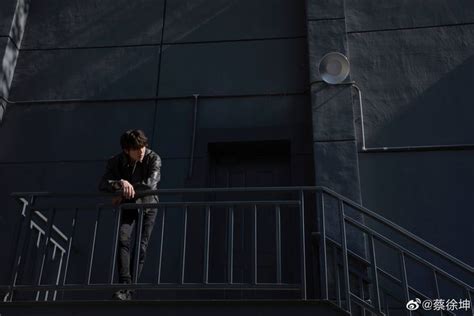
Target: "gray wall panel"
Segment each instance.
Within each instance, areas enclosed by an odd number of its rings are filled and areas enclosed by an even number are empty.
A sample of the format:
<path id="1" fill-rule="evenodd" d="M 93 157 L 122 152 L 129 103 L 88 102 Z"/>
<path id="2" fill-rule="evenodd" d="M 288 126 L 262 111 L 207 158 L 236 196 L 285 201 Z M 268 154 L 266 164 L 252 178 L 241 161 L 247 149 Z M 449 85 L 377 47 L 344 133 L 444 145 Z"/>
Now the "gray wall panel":
<path id="1" fill-rule="evenodd" d="M 181 100 L 159 101 L 156 114 L 155 138 L 162 157 L 173 158 L 185 158 L 189 156 L 191 147 L 191 142 L 193 130 L 194 100 L 190 99 L 186 100 Z"/>
<path id="2" fill-rule="evenodd" d="M 324 84 L 312 85 L 313 99 L 312 107 L 313 115 L 313 139 L 316 141 L 333 141 L 355 139 L 352 104 L 348 101 L 351 97 L 351 88 L 348 86 L 341 86 L 335 87 Z"/>
<path id="3" fill-rule="evenodd" d="M 303 96 L 269 97 L 242 98 L 224 99 L 210 99 L 206 100 L 201 103 L 200 122 L 201 126 L 209 128 L 237 128 L 270 127 L 285 127 L 307 125 L 311 125 L 307 116 L 308 97 L 304 95 Z"/>
<path id="4" fill-rule="evenodd" d="M 292 40 L 276 40 L 243 42 L 164 46 L 163 51 L 163 58 L 160 82 L 160 96 L 190 96 L 195 93 L 206 95 L 251 94 L 289 92 L 300 92 L 305 90 L 308 76 L 305 39 L 294 39 Z"/>
<path id="5" fill-rule="evenodd" d="M 311 0 L 307 2 L 307 18 L 311 20 L 312 19 L 325 19 L 344 18 L 345 15 L 344 10 L 344 0 Z"/>
<path id="6" fill-rule="evenodd" d="M 350 34 L 349 40 L 352 77 L 362 89 L 367 147 L 382 146 L 432 145 L 441 144 L 474 143 L 474 129 L 469 118 L 473 116 L 471 86 L 474 79 L 474 58 L 472 54 L 474 47 L 474 25 L 375 33 Z"/>
<path id="7" fill-rule="evenodd" d="M 352 32 L 369 30 L 392 29 L 431 26 L 474 22 L 474 2 L 470 0 L 450 1 L 452 0 L 431 0 L 429 3 L 423 0 L 398 0 L 384 1 L 358 0 L 356 1 L 346 1 L 346 7 L 345 5 L 348 32 Z"/>
<path id="8" fill-rule="evenodd" d="M 57 0 L 45 0 L 41 1 L 32 1 L 29 17 L 28 25 L 23 44 L 23 48 L 45 48 L 68 47 L 130 45 L 160 43 L 161 37 L 164 0 L 137 0 L 133 1 L 121 0 L 72 0 L 67 1 Z"/>
<path id="9" fill-rule="evenodd" d="M 251 0 L 217 0 L 213 1 L 197 0 L 168 0 L 167 5 L 167 12 L 164 39 L 167 42 L 211 41 L 278 37 L 301 36 L 305 35 L 304 5 L 304 1 L 270 0 L 255 1 Z"/>
<path id="10" fill-rule="evenodd" d="M 309 154 L 302 154 L 292 155 L 291 157 L 292 171 L 291 175 L 292 179 L 292 185 L 306 185 L 310 186 L 314 185 L 314 161 L 313 157 L 312 152 Z"/>
<path id="11" fill-rule="evenodd" d="M 354 153 L 356 149 L 355 141 L 342 141 L 340 142 L 314 142 L 314 156 L 318 158 L 315 163 L 315 173 L 317 177 L 316 181 L 318 186 L 324 186 L 341 194 L 355 201 L 360 201 L 359 190 L 354 189 L 359 187 L 359 169 L 353 166 L 358 166 L 357 157 Z"/>
<path id="12" fill-rule="evenodd" d="M 474 168 L 472 162 L 474 158 L 474 151 L 452 151 L 450 152 L 441 152 L 374 154 L 360 154 L 361 179 L 364 205 L 441 248 L 471 265 L 474 265 L 474 252 L 466 250 L 466 242 L 474 240 L 474 229 L 472 223 L 472 211 L 474 203 L 473 190 Z"/>
<path id="13" fill-rule="evenodd" d="M 251 133 L 256 134 L 256 128 L 273 128 L 286 131 L 287 138 L 295 137 L 295 150 L 300 151 L 307 150 L 303 144 L 304 139 L 309 140 L 308 133 L 311 129 L 311 123 L 309 119 L 308 96 L 269 97 L 235 98 L 226 98 L 212 99 L 202 98 L 198 100 L 197 137 L 201 137 L 201 129 L 221 129 L 230 131 L 232 129 L 247 129 Z M 156 127 L 157 142 L 163 155 L 167 157 L 189 157 L 193 130 L 194 99 L 174 101 L 160 101 L 157 112 Z M 228 137 L 234 140 L 239 134 L 232 135 L 229 132 Z"/>
<path id="14" fill-rule="evenodd" d="M 326 54 L 330 52 L 338 52 L 347 55 L 345 22 L 342 20 L 329 21 L 323 20 L 325 21 L 313 21 L 308 22 L 308 39 L 309 57 L 311 61 L 310 66 L 310 78 L 311 82 L 318 80 L 322 80 L 318 69 L 321 58 Z"/>
<path id="15" fill-rule="evenodd" d="M 189 159 L 170 158 L 172 159 L 163 158 L 162 161 L 162 168 L 161 173 L 162 177 L 160 183 L 160 188 L 183 188 L 188 186 Z M 208 168 L 206 160 L 198 157 L 194 159 L 193 172 L 193 178 L 198 180 L 195 185 L 190 186 L 192 187 L 205 187 L 207 186 L 205 182 L 207 178 Z M 172 200 L 176 201 L 177 197 L 176 195 L 161 195 L 160 200 L 163 201 L 168 201 Z M 159 151 L 160 155 L 163 152 Z"/>
<path id="16" fill-rule="evenodd" d="M 23 162 L 32 161 L 48 161 L 104 159 L 110 157 L 116 151 L 120 151 L 120 145 L 119 140 L 120 136 L 125 130 L 133 128 L 141 128 L 150 136 L 153 128 L 154 102 L 123 103 L 97 104 L 70 104 L 23 106 L 10 106 L 7 113 L 0 135 L 0 142 L 3 148 L 0 152 L 0 161 L 5 162 L 19 161 Z"/>
<path id="17" fill-rule="evenodd" d="M 18 61 L 11 91 L 11 98 L 19 100 L 89 98 L 117 98 L 154 97 L 156 92 L 157 66 L 159 55 L 159 46 L 155 47 L 140 47 L 96 49 L 38 51 L 23 51 Z"/>
<path id="18" fill-rule="evenodd" d="M 16 8 L 17 0 L 2 0 L 0 3 L 0 36 L 7 36 L 9 35 L 14 13 Z"/>

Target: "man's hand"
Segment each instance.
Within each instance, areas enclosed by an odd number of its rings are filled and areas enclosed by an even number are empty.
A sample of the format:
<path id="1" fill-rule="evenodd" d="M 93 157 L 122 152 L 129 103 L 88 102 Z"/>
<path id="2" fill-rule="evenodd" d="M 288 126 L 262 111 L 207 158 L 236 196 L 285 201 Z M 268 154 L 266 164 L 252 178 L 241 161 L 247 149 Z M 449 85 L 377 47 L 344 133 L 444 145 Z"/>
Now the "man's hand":
<path id="1" fill-rule="evenodd" d="M 125 180 L 120 180 L 120 181 L 122 188 L 122 194 L 125 199 L 131 199 L 134 197 L 135 193 L 133 186 L 127 181 Z"/>
<path id="2" fill-rule="evenodd" d="M 116 206 L 120 205 L 120 204 L 122 201 L 122 196 L 115 196 L 117 197 L 113 197 L 112 200 L 112 205 Z"/>

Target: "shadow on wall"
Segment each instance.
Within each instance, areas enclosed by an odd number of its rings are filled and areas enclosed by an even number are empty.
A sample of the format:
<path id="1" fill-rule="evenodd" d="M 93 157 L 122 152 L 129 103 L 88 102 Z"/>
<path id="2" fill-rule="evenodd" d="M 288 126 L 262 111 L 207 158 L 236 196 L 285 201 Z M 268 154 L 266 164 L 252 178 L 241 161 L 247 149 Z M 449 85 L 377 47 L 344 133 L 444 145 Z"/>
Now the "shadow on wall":
<path id="1" fill-rule="evenodd" d="M 438 151 L 376 154 L 360 153 L 362 186 L 365 205 L 471 265 L 474 261 L 473 253 L 465 250 L 464 240 L 472 240 L 474 233 L 472 226 L 474 198 L 472 192 L 474 192 L 474 150 L 459 151 Z M 474 128 L 472 121 L 474 110 L 472 103 L 472 82 L 474 82 L 474 56 L 471 56 L 423 92 L 382 128 L 374 133 L 368 143 L 368 147 L 381 146 L 410 146 L 431 145 L 474 144 Z"/>
<path id="2" fill-rule="evenodd" d="M 64 48 L 62 49 L 22 51 L 19 66 L 15 74 L 12 92 L 12 99 L 23 100 L 52 99 L 94 99 L 155 97 L 156 93 L 159 57 L 163 18 L 163 3 L 150 1 L 122 2 L 109 5 L 102 4 L 95 12 L 88 4 L 55 4 L 47 13 L 43 7 L 33 7 L 25 38 L 25 48 Z M 214 6 L 181 3 L 167 17 L 166 29 L 173 33 L 172 41 L 177 41 L 188 36 L 231 7 L 236 1 L 221 1 Z M 43 17 L 55 9 L 59 17 L 53 18 L 51 22 Z M 183 23 L 183 19 L 192 13 L 193 23 Z M 142 22 L 134 23 L 138 15 Z M 91 20 L 83 21 L 86 16 Z M 68 49 L 68 47 L 84 49 Z M 126 47 L 113 47 L 118 45 Z"/>
<path id="3" fill-rule="evenodd" d="M 7 99 L 9 95 L 9 91 L 18 57 L 18 46 L 21 42 L 25 28 L 29 9 L 29 0 L 18 0 L 18 3 L 16 7 L 15 12 L 12 18 L 12 24 L 9 33 L 9 38 L 5 37 L 5 50 L 0 50 L 1 65 L 0 78 L 0 96 Z M 0 100 L 0 123 L 2 122 L 7 106 L 6 100 Z M 7 19 L 5 20 L 9 21 L 11 20 Z"/>
<path id="4" fill-rule="evenodd" d="M 404 108 L 404 112 L 399 112 L 398 116 L 393 118 L 375 133 L 368 142 L 368 147 L 382 146 L 386 147 L 395 146 L 413 146 L 436 145 L 465 144 L 474 144 L 474 126 L 471 121 L 474 116 L 474 109 L 472 105 L 474 98 L 472 87 L 474 80 L 474 56 L 472 56 L 443 77 Z"/>

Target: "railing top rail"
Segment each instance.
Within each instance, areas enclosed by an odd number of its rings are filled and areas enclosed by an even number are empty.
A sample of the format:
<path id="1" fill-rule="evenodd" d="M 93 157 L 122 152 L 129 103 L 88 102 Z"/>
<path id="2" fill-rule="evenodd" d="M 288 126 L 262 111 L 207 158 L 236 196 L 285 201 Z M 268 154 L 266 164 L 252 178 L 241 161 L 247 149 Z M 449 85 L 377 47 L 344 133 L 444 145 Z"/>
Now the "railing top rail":
<path id="1" fill-rule="evenodd" d="M 356 227 L 364 232 L 369 234 L 379 240 L 388 245 L 399 252 L 409 256 L 409 257 L 430 268 L 435 270 L 442 275 L 455 283 L 472 291 L 474 287 L 466 283 L 451 275 L 447 272 L 419 256 L 393 241 L 378 233 L 374 230 L 361 224 L 355 220 L 349 217 L 345 216 L 345 221 L 348 221 L 352 225 Z"/>
<path id="2" fill-rule="evenodd" d="M 140 191 L 136 192 L 140 196 L 146 195 L 165 194 L 197 193 L 208 193 L 231 192 L 294 192 L 302 190 L 309 191 L 323 190 L 325 187 L 311 186 L 291 186 L 289 187 L 233 187 L 227 188 L 223 187 L 219 188 L 184 188 L 164 189 Z M 37 192 L 15 192 L 11 193 L 11 196 L 18 197 L 28 196 L 47 197 L 90 197 L 109 196 L 118 195 L 119 193 L 84 192 L 80 193 L 76 192 L 51 192 L 39 191 Z"/>
<path id="3" fill-rule="evenodd" d="M 348 205 L 358 210 L 362 213 L 380 222 L 421 245 L 443 257 L 462 268 L 470 272 L 474 272 L 474 268 L 416 235 L 378 214 L 368 209 L 340 194 L 326 187 L 320 186 L 291 186 L 287 187 L 243 187 L 221 188 L 190 188 L 164 189 L 143 191 L 137 192 L 137 197 L 148 195 L 154 195 L 191 193 L 248 192 L 282 192 L 317 191 L 324 192 L 342 201 Z M 72 197 L 79 198 L 117 196 L 120 193 L 79 193 L 75 192 L 71 193 L 65 192 L 13 192 L 10 196 L 17 197 L 33 196 L 38 197 L 63 197 L 61 198 Z"/>
<path id="4" fill-rule="evenodd" d="M 445 258 L 450 261 L 458 265 L 462 268 L 472 273 L 474 272 L 474 268 L 466 263 L 460 260 L 430 243 L 418 236 L 403 228 L 395 223 L 372 211 L 341 195 L 327 188 L 319 188 L 319 190 L 323 191 L 343 201 L 349 205 L 355 208 L 365 215 L 367 215 L 372 218 L 382 223 L 400 233 L 410 239 L 414 241 Z"/>

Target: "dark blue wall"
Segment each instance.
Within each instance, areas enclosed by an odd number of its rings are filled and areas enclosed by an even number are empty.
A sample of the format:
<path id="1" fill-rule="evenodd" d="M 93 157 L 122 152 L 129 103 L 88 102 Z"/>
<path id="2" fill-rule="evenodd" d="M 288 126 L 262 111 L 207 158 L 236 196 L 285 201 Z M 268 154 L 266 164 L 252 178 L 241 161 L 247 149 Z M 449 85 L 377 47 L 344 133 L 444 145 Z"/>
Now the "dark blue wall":
<path id="1" fill-rule="evenodd" d="M 220 142 L 285 140 L 290 142 L 291 168 L 290 185 L 313 184 L 313 165 L 311 143 L 311 119 L 309 106 L 307 46 L 304 4 L 286 0 L 270 1 L 188 1 L 164 0 L 117 1 L 81 0 L 73 1 L 49 0 L 31 3 L 26 30 L 9 98 L 16 101 L 80 99 L 97 100 L 93 102 L 32 103 L 10 104 L 0 131 L 0 198 L 2 235 L 5 245 L 12 245 L 14 228 L 19 216 L 19 207 L 9 194 L 14 191 L 95 191 L 107 158 L 120 151 L 119 137 L 123 131 L 132 128 L 142 128 L 150 138 L 150 147 L 159 153 L 163 162 L 161 188 L 204 187 L 209 185 L 209 159 L 208 144 Z M 193 94 L 200 94 L 194 167 L 193 177 L 187 178 L 192 135 L 194 103 Z M 160 100 L 134 100 L 102 102 L 107 99 L 155 98 Z M 1 282 L 9 281 L 8 269 L 2 265 Z"/>
<path id="2" fill-rule="evenodd" d="M 474 128 L 470 119 L 474 114 L 471 89 L 474 78 L 474 4 L 470 1 L 433 1 L 428 7 L 423 1 L 393 1 L 389 3 L 359 0 L 346 3 L 347 38 L 352 78 L 362 89 L 365 126 L 366 147 L 387 147 L 430 146 L 468 144 L 472 146 L 462 150 L 454 149 L 383 153 L 359 151 L 361 183 L 363 204 L 470 264 L 474 263 L 474 252 L 465 248 L 466 242 L 474 238 L 474 194 L 474 167 L 471 162 L 474 155 Z M 360 137 L 360 117 L 358 102 L 354 102 L 356 126 Z M 359 136 L 358 144 L 361 149 L 361 140 Z"/>
<path id="3" fill-rule="evenodd" d="M 0 129 L 0 221 L 2 242 L 9 247 L 14 239 L 14 225 L 19 217 L 19 207 L 8 193 L 15 191 L 94 191 L 107 158 L 119 151 L 118 136 L 128 128 L 141 128 L 150 136 L 151 147 L 161 155 L 163 164 L 161 188 L 209 186 L 209 143 L 284 140 L 291 142 L 291 185 L 325 185 L 363 204 L 470 264 L 474 262 L 473 252 L 466 250 L 465 244 L 474 237 L 472 147 L 391 152 L 371 151 L 372 147 L 434 146 L 473 143 L 471 86 L 473 81 L 474 6 L 471 1 L 433 0 L 428 7 L 424 1 L 402 0 L 379 2 L 365 0 L 343 1 L 307 1 L 306 13 L 304 1 L 276 0 L 207 1 L 166 0 L 118 0 L 32 1 L 9 98 L 16 101 L 79 99 L 96 100 L 88 103 L 75 101 L 59 103 L 10 104 Z M 350 78 L 360 86 L 363 96 L 366 150 L 362 149 L 361 120 L 357 96 L 349 87 L 324 87 L 317 69 L 320 58 L 329 51 L 338 51 L 347 55 L 351 64 Z M 8 0 L 0 3 L 0 48 L 2 52 L 7 44 L 16 1 Z M 192 94 L 200 94 L 193 178 L 187 178 L 192 134 L 194 102 Z M 0 281 L 8 282 L 7 259 L 2 261 Z M 155 98 L 162 99 L 103 102 L 108 99 Z"/>

